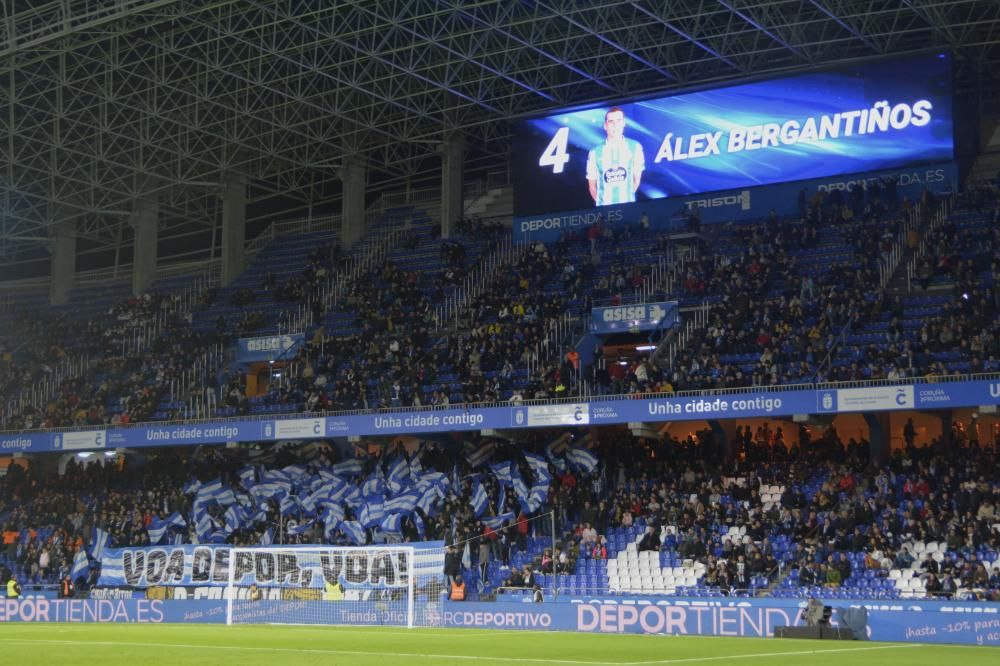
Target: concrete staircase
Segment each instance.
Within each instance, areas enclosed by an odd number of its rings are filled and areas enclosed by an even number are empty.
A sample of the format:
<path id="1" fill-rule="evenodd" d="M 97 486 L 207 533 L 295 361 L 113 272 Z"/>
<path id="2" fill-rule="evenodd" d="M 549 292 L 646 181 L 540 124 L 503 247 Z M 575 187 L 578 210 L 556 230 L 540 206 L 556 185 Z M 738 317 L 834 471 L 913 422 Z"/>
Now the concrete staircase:
<path id="1" fill-rule="evenodd" d="M 510 187 L 488 189 L 482 194 L 474 198 L 465 200 L 464 217 L 485 219 L 508 218 L 512 215 L 513 207 L 513 191 Z"/>

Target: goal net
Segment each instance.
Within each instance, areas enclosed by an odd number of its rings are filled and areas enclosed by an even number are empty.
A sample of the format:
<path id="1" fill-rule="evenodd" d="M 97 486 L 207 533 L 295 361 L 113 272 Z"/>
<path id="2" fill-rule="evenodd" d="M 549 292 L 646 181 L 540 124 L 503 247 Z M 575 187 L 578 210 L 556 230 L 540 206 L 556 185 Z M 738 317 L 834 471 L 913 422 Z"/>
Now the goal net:
<path id="1" fill-rule="evenodd" d="M 433 623 L 438 613 L 443 584 L 443 553 L 440 549 L 419 550 L 409 546 L 336 547 L 331 546 L 235 548 L 231 549 L 226 593 L 227 605 L 227 624 L 297 624 L 418 626 Z"/>

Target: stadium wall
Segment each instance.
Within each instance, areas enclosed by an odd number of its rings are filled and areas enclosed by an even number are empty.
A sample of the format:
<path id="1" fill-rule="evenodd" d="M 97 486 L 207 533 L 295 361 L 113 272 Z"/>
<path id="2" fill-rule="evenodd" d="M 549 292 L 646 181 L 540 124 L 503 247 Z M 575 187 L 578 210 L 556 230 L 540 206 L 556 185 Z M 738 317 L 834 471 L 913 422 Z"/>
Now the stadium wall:
<path id="1" fill-rule="evenodd" d="M 431 605 L 417 624 L 423 626 L 484 629 L 752 637 L 772 637 L 777 626 L 803 626 L 804 600 L 778 599 L 715 600 L 674 598 L 666 599 L 620 597 L 531 604 L 512 602 L 447 602 Z M 840 609 L 863 607 L 868 610 L 867 639 L 875 641 L 941 643 L 1000 646 L 1000 604 L 925 601 L 921 600 L 885 603 L 830 599 L 826 603 L 835 609 L 834 622 Z M 90 599 L 58 600 L 30 597 L 0 601 L 0 622 L 131 623 L 225 623 L 226 603 L 220 600 L 167 601 L 142 599 Z M 288 605 L 344 603 L 338 602 L 288 601 L 260 604 L 253 621 L 281 623 Z"/>
<path id="2" fill-rule="evenodd" d="M 990 379 L 944 382 L 929 382 L 850 388 L 800 388 L 723 392 L 701 395 L 655 398 L 606 399 L 546 405 L 428 409 L 323 417 L 256 420 L 245 419 L 176 425 L 153 425 L 118 429 L 0 434 L 0 453 L 76 452 L 129 447 L 185 446 L 222 443 L 320 439 L 353 436 L 406 435 L 462 431 L 626 424 L 636 422 L 694 421 L 789 416 L 797 414 L 827 414 L 944 409 L 996 404 L 1000 394 L 1000 383 L 993 374 Z"/>

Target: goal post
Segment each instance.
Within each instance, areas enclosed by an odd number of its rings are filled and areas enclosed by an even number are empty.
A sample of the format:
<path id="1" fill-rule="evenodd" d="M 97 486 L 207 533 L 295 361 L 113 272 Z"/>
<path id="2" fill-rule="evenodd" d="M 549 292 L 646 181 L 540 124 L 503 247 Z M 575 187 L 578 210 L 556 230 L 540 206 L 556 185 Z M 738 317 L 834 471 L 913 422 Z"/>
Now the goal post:
<path id="1" fill-rule="evenodd" d="M 416 626 L 437 604 L 441 568 L 435 564 L 444 558 L 409 546 L 386 545 L 362 547 L 310 546 L 280 547 L 235 547 L 230 550 L 225 598 L 227 624 L 287 624 Z M 418 566 L 418 558 L 427 561 L 429 556 L 433 562 L 430 566 Z M 420 595 L 421 607 L 417 608 L 416 600 Z"/>

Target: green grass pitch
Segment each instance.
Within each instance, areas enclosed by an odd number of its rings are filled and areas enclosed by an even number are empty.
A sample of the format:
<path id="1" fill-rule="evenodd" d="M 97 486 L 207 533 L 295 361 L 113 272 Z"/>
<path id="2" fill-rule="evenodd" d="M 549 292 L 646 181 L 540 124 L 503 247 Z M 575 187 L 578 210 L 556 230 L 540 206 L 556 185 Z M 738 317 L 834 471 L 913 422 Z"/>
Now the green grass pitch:
<path id="1" fill-rule="evenodd" d="M 677 664 L 732 664 L 740 666 L 793 666 L 799 664 L 847 666 L 953 666 L 1000 665 L 1000 648 L 947 646 L 914 644 L 656 636 L 475 630 L 339 627 L 92 624 L 9 624 L 0 627 L 0 650 L 5 664 L 100 664 L 104 666 L 200 665 L 281 666 L 292 664 L 332 664 L 392 666 L 399 664 L 458 666 L 464 664 L 479 666 L 522 664 L 529 666 L 570 666 L 585 665 L 646 666 Z"/>

